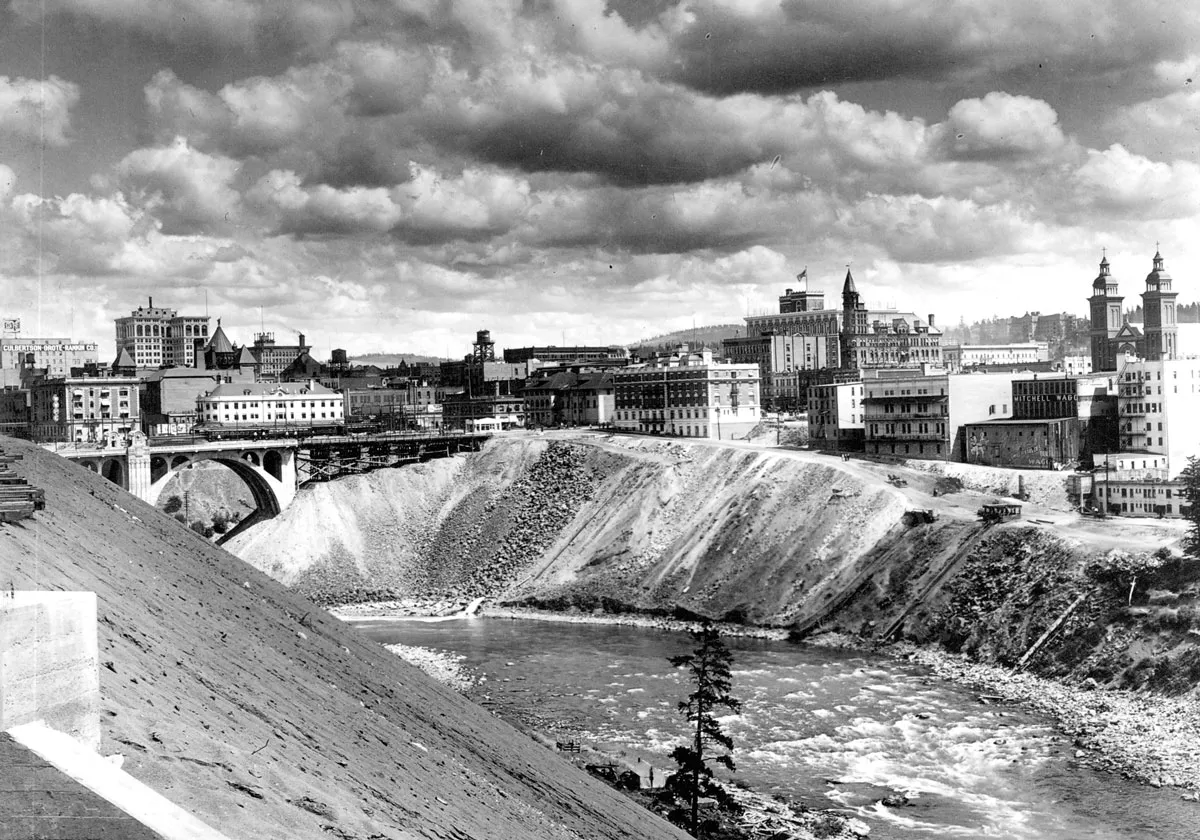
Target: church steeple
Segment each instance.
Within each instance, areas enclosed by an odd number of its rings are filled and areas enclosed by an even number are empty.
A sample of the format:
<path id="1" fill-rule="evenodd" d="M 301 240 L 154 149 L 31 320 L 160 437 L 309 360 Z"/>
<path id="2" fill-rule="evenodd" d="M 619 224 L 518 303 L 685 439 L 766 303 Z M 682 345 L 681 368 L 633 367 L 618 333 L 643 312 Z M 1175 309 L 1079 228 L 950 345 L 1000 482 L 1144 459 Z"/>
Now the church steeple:
<path id="1" fill-rule="evenodd" d="M 1095 293 L 1104 294 L 1110 296 L 1118 294 L 1117 282 L 1116 278 L 1112 276 L 1109 262 L 1104 254 L 1099 265 L 1099 272 L 1093 283 L 1093 289 Z"/>
<path id="2" fill-rule="evenodd" d="M 1089 298 L 1090 341 L 1093 370 L 1098 372 L 1116 369 L 1116 344 L 1114 340 L 1123 323 L 1123 299 L 1119 293 L 1117 278 L 1112 275 L 1110 265 L 1105 252 L 1099 266 L 1099 272 L 1092 284 L 1092 294 Z"/>
<path id="3" fill-rule="evenodd" d="M 1172 291 L 1172 279 L 1165 269 L 1165 264 L 1160 252 L 1156 250 L 1152 263 L 1152 271 L 1146 276 L 1146 289 L 1142 294 L 1144 317 L 1145 348 L 1144 355 L 1147 360 L 1176 359 L 1178 335 L 1176 304 L 1177 293 Z"/>

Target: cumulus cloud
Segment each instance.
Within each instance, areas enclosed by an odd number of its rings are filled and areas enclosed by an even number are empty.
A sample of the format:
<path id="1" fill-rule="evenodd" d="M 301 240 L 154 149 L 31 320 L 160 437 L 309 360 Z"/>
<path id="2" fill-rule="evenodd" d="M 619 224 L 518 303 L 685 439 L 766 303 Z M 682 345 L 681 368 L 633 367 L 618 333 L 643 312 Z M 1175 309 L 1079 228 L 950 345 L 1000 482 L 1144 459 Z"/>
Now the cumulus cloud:
<path id="1" fill-rule="evenodd" d="M 837 225 L 838 231 L 852 241 L 867 242 L 880 249 L 887 258 L 914 264 L 975 261 L 990 256 L 1025 250 L 1034 244 L 1031 238 L 1038 226 L 1026 220 L 1020 209 L 1007 204 L 982 207 L 969 200 L 957 200 L 944 197 L 926 198 L 914 195 L 896 196 L 870 196 L 842 212 Z"/>
<path id="2" fill-rule="evenodd" d="M 1121 139 L 1122 145 L 1134 151 L 1159 159 L 1196 159 L 1200 154 L 1200 90 L 1188 89 L 1120 108 L 1106 120 L 1106 126 L 1112 135 Z"/>
<path id="3" fill-rule="evenodd" d="M 1187 236 L 1200 215 L 1195 127 L 1200 109 L 1189 85 L 1200 21 L 1184 6 L 1165 0 L 1149 12 L 1112 0 L 1085 7 L 1032 0 L 987 0 L 934 11 L 916 0 L 831 4 L 822 0 L 47 0 L 49 13 L 132 32 L 166 57 L 147 83 L 144 73 L 128 86 L 144 88 L 143 149 L 129 145 L 107 155 L 119 163 L 93 178 L 93 194 L 41 200 L 6 184 L 17 177 L 28 190 L 30 168 L 20 153 L 0 166 L 0 234 L 17 245 L 4 251 L 5 267 L 32 265 L 30 231 L 40 224 L 46 235 L 43 268 L 107 290 L 125 309 L 124 292 L 154 280 L 181 292 L 203 283 L 235 327 L 239 310 L 261 306 L 279 319 L 275 329 L 306 322 L 322 306 L 322 332 L 385 347 L 399 331 L 444 351 L 445 334 L 492 326 L 507 339 L 545 342 L 539 331 L 580 330 L 580 340 L 632 340 L 678 325 L 662 320 L 732 321 L 748 307 L 769 306 L 802 264 L 837 275 L 848 259 L 857 274 L 902 298 L 920 298 L 924 290 L 968 299 L 1016 267 L 1137 236 Z M 22 78 L 0 84 L 0 132 L 27 140 L 40 137 L 44 93 L 50 144 L 90 131 L 97 108 L 78 109 L 79 88 L 52 78 L 44 89 Z M 1087 114 L 1077 92 L 1104 84 L 1114 100 L 1134 104 Z M 38 134 L 30 134 L 29 102 L 37 101 Z M 32 16 L 41 4 L 17 0 L 14 7 Z"/>
<path id="4" fill-rule="evenodd" d="M 1040 157 L 1061 149 L 1066 142 L 1055 111 L 1048 103 L 1034 98 L 994 91 L 981 98 L 961 100 L 950 109 L 946 122 L 941 125 L 941 141 L 946 154 L 951 158 L 967 160 L 987 160 Z"/>
<path id="5" fill-rule="evenodd" d="M 240 209 L 240 197 L 231 184 L 240 167 L 238 161 L 225 157 L 207 154 L 191 147 L 185 138 L 179 136 L 171 145 L 136 150 L 125 157 L 116 167 L 117 183 L 162 221 L 164 231 L 171 233 L 204 231 L 217 229 L 235 219 Z"/>
<path id="6" fill-rule="evenodd" d="M 1200 165 L 1189 162 L 1162 163 L 1134 154 L 1117 143 L 1104 150 L 1088 150 L 1087 159 L 1074 173 L 1075 199 L 1085 205 L 1112 216 L 1133 216 L 1149 219 L 1173 219 L 1200 214 Z"/>
<path id="7" fill-rule="evenodd" d="M 0 135 L 8 134 L 23 140 L 60 147 L 68 145 L 71 125 L 71 110 L 79 101 L 80 91 L 76 84 L 52 75 L 43 82 L 35 79 L 0 77 Z"/>
<path id="8" fill-rule="evenodd" d="M 529 184 L 506 174 L 474 168 L 463 171 L 458 177 L 448 178 L 431 169 L 411 163 L 409 182 L 394 188 L 336 188 L 323 184 L 306 186 L 295 172 L 275 170 L 262 178 L 245 194 L 248 200 L 276 214 L 280 232 L 301 234 L 390 233 L 409 241 L 430 242 L 492 236 L 510 229 L 523 214 L 529 203 Z"/>
<path id="9" fill-rule="evenodd" d="M 154 227 L 154 221 L 119 195 L 111 197 L 95 197 L 74 193 L 62 198 L 44 198 L 28 193 L 15 194 L 0 213 L 0 226 L 14 251 L 12 272 L 77 272 L 91 276 L 112 274 L 118 270 L 117 261 L 124 243 L 131 238 L 143 236 Z"/>

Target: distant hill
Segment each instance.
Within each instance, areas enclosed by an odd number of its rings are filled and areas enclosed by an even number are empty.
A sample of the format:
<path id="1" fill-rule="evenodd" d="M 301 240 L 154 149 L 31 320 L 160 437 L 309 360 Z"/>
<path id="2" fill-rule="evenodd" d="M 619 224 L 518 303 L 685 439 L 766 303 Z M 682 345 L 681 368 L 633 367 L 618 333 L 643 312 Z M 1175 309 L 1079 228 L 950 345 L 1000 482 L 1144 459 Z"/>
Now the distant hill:
<path id="1" fill-rule="evenodd" d="M 672 346 L 682 343 L 686 343 L 697 346 L 718 347 L 724 339 L 744 335 L 745 331 L 745 324 L 720 324 L 677 331 L 648 338 L 630 345 L 643 347 Z"/>

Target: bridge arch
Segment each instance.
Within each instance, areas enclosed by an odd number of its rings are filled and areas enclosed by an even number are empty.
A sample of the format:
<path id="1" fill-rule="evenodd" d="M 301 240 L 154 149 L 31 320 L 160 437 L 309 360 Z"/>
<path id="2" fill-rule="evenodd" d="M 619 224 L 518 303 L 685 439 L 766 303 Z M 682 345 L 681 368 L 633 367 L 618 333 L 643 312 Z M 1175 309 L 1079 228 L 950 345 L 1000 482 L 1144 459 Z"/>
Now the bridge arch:
<path id="1" fill-rule="evenodd" d="M 101 471 L 104 478 L 120 487 L 125 487 L 125 466 L 122 458 L 109 458 L 104 460 Z"/>
<path id="2" fill-rule="evenodd" d="M 257 466 L 258 457 L 246 457 L 254 453 L 222 452 L 218 453 L 197 453 L 190 455 L 178 455 L 170 459 L 169 463 L 164 459 L 151 459 L 151 498 L 146 501 L 156 505 L 172 477 L 193 465 L 207 461 L 221 464 L 240 478 L 250 491 L 256 507 L 266 517 L 276 516 L 284 508 L 278 494 Z"/>
<path id="3" fill-rule="evenodd" d="M 173 476 L 193 465 L 209 461 L 221 464 L 240 478 L 250 493 L 255 509 L 222 538 L 223 542 L 241 529 L 259 521 L 276 516 L 292 502 L 296 492 L 295 450 L 268 446 L 240 446 L 234 445 L 172 452 L 168 450 L 152 453 L 148 459 L 150 477 L 145 496 L 147 502 L 156 505 L 169 484 Z"/>
<path id="4" fill-rule="evenodd" d="M 270 450 L 263 456 L 263 468 L 278 481 L 282 481 L 282 467 L 283 457 L 278 451 Z"/>

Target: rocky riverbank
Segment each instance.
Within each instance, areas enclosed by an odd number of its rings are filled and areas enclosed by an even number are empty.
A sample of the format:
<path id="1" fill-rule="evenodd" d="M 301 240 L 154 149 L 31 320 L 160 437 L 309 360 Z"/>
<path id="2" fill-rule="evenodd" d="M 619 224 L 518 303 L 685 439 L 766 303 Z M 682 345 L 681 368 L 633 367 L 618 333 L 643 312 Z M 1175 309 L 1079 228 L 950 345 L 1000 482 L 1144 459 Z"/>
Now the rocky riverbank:
<path id="1" fill-rule="evenodd" d="M 1193 697 L 1167 697 L 1122 691 L 1075 688 L 1028 674 L 974 663 L 948 653 L 899 643 L 882 650 L 929 667 L 940 677 L 981 690 L 981 700 L 1014 702 L 1055 717 L 1061 729 L 1075 740 L 1076 759 L 1087 766 L 1121 775 L 1154 787 L 1175 786 L 1200 792 L 1200 701 Z"/>
<path id="2" fill-rule="evenodd" d="M 1053 717 L 1061 730 L 1075 741 L 1075 759 L 1084 765 L 1156 787 L 1175 786 L 1190 791 L 1185 798 L 1200 797 L 1200 700 L 1190 697 L 1167 697 L 1122 691 L 1081 688 L 998 667 L 975 663 L 941 650 L 900 643 L 871 649 L 929 667 L 939 677 L 978 690 L 982 702 L 1011 702 Z M 616 624 L 662 631 L 685 632 L 699 626 L 694 622 L 640 614 L 574 614 L 484 605 L 478 612 L 490 618 L 589 624 Z M 788 637 L 785 630 L 724 623 L 716 626 L 726 635 L 780 640 Z M 811 638 L 807 643 L 863 649 L 862 641 L 855 636 L 828 634 Z M 410 612 L 388 612 L 386 603 L 355 606 L 375 619 L 412 616 Z"/>
<path id="3" fill-rule="evenodd" d="M 422 647 L 399 644 L 388 644 L 385 648 L 410 663 L 418 667 L 433 679 L 458 691 L 463 694 L 480 682 L 481 677 L 469 671 L 464 665 L 465 657 L 446 653 Z"/>

